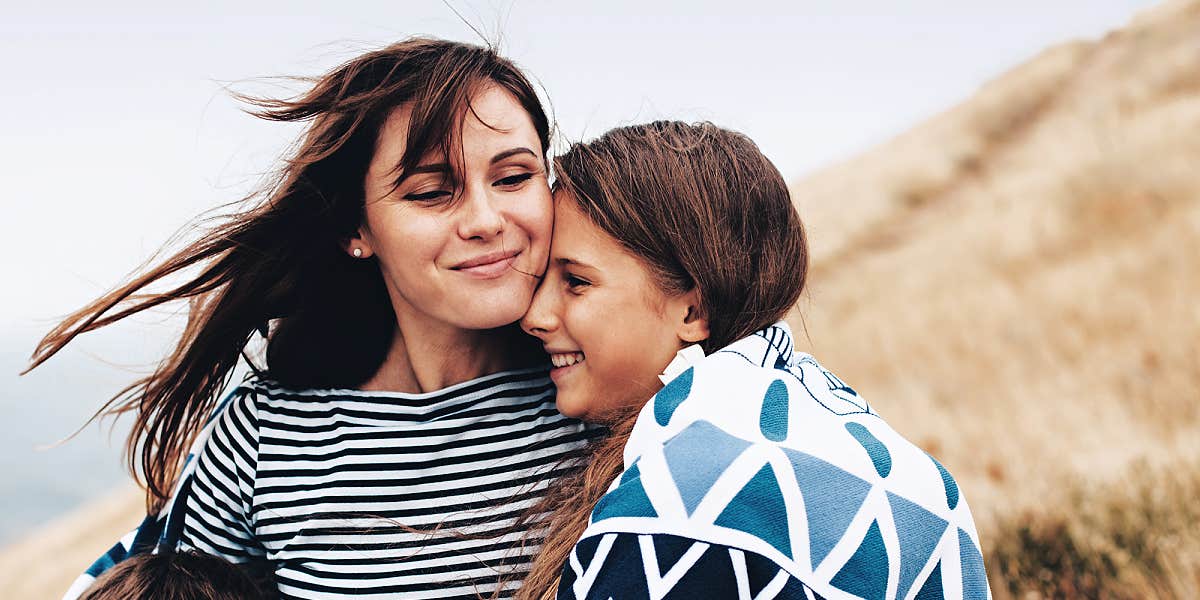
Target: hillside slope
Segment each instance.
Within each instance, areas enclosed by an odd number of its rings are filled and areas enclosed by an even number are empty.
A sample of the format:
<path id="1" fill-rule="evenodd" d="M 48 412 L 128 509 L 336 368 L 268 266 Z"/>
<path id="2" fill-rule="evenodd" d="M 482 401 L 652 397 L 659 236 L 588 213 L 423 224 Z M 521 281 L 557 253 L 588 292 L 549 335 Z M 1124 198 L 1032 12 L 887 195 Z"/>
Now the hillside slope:
<path id="1" fill-rule="evenodd" d="M 814 264 L 806 299 L 790 321 L 810 336 L 807 348 L 863 394 L 899 430 L 942 459 L 962 481 L 986 537 L 1007 535 L 1002 526 L 1019 514 L 1061 510 L 1074 492 L 1125 482 L 1132 471 L 1188 464 L 1193 474 L 1200 451 L 1200 194 L 1200 1 L 1166 3 L 1100 40 L 1069 43 L 1049 50 L 984 86 L 974 97 L 872 151 L 799 182 L 792 189 L 810 233 Z"/>

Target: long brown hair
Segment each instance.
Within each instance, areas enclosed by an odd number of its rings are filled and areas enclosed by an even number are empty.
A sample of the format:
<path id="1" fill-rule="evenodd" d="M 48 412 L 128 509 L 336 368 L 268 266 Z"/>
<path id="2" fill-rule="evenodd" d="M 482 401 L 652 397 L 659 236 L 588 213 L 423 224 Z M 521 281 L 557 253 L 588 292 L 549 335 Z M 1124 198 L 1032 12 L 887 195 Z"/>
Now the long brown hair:
<path id="1" fill-rule="evenodd" d="M 782 176 L 748 137 L 707 123 L 689 124 L 670 120 L 615 129 L 587 144 L 577 144 L 555 161 L 556 191 L 563 191 L 594 224 L 643 261 L 664 293 L 680 293 L 698 288 L 701 308 L 709 322 L 710 337 L 701 345 L 708 354 L 783 318 L 799 299 L 806 278 L 808 259 L 805 233 Z M 592 508 L 623 468 L 622 453 L 640 406 L 634 406 L 610 426 L 610 434 L 587 450 L 582 469 L 551 487 L 548 495 L 529 511 L 529 520 L 537 522 L 528 535 L 544 535 L 541 549 L 517 596 L 521 598 L 552 599 L 571 549 L 586 528 Z"/>
<path id="2" fill-rule="evenodd" d="M 484 85 L 497 85 L 509 92 L 530 115 L 545 152 L 549 146 L 549 123 L 535 89 L 517 67 L 488 48 L 435 39 L 413 38 L 356 57 L 318 78 L 303 79 L 312 87 L 291 100 L 239 96 L 256 116 L 272 121 L 311 122 L 292 155 L 287 158 L 274 183 L 248 198 L 249 208 L 223 218 L 197 240 L 66 318 L 36 346 L 28 371 L 43 363 L 77 336 L 171 301 L 189 300 L 188 322 L 173 351 L 147 376 L 136 381 L 107 401 L 95 415 L 135 414 L 125 451 L 131 473 L 145 477 L 148 507 L 155 510 L 167 499 L 189 444 L 215 405 L 216 399 L 255 331 L 268 336 L 265 375 L 289 387 L 357 387 L 375 373 L 383 362 L 396 329 L 395 317 L 376 261 L 351 259 L 341 248 L 363 222 L 364 180 L 381 128 L 389 113 L 402 104 L 412 108 L 400 170 L 409 171 L 430 151 L 451 152 L 472 96 Z M 164 291 L 150 291 L 154 284 L 170 288 Z"/>

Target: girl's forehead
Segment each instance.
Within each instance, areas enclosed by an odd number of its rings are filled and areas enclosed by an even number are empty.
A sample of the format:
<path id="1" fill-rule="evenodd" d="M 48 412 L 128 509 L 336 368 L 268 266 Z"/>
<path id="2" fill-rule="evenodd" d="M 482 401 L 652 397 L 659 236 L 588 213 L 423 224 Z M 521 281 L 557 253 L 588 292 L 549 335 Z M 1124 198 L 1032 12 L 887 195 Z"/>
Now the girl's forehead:
<path id="1" fill-rule="evenodd" d="M 594 267 L 610 267 L 623 265 L 634 257 L 615 239 L 590 220 L 578 207 L 572 195 L 561 191 L 554 194 L 555 225 L 551 251 L 552 260 Z"/>

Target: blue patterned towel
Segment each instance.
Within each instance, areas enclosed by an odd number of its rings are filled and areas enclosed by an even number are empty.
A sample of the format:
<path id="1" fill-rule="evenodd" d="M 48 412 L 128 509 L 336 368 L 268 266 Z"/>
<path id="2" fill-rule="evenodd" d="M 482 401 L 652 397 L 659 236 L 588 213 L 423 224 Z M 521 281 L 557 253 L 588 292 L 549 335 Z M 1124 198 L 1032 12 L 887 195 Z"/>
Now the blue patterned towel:
<path id="1" fill-rule="evenodd" d="M 588 527 L 564 569 L 558 598 L 740 598 L 990 599 L 974 518 L 954 479 L 940 463 L 895 432 L 848 386 L 806 354 L 795 353 L 788 325 L 779 323 L 701 359 L 675 377 L 642 409 L 624 452 L 625 471 L 595 507 Z"/>

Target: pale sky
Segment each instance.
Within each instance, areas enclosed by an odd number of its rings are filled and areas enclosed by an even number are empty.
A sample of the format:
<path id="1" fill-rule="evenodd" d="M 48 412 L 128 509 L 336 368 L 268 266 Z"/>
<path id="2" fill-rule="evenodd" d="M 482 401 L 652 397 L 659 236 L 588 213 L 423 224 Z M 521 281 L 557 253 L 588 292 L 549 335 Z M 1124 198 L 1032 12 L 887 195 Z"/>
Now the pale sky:
<path id="1" fill-rule="evenodd" d="M 108 288 L 196 214 L 249 192 L 299 130 L 292 126 L 257 122 L 242 113 L 221 87 L 226 81 L 246 90 L 269 90 L 251 77 L 318 73 L 364 49 L 418 33 L 471 41 L 478 39 L 442 1 L 304 2 L 111 3 L 55 3 L 8 8 L 0 28 L 0 58 L 3 62 L 0 159 L 4 172 L 3 269 L 15 286 L 5 293 L 0 332 L 18 320 L 63 314 Z M 1095 36 L 1125 22 L 1144 2 L 1129 0 L 1074 2 L 1009 1 L 988 3 L 953 1 L 695 2 L 614 1 L 591 3 L 494 0 L 450 3 L 493 38 L 499 30 L 504 50 L 544 85 L 566 140 L 595 135 L 616 125 L 658 118 L 708 119 L 751 135 L 790 180 L 856 153 L 969 96 L 982 83 L 1051 44 L 1082 36 Z"/>
<path id="2" fill-rule="evenodd" d="M 126 363 L 161 358 L 167 335 L 133 327 L 79 343 L 46 368 L 19 380 L 14 373 L 52 321 L 112 287 L 195 215 L 248 193 L 300 130 L 294 126 L 262 123 L 242 113 L 221 86 L 256 92 L 270 91 L 253 77 L 318 74 L 361 51 L 418 33 L 476 42 L 480 39 L 441 1 L 373 2 L 252 2 L 226 0 L 200 3 L 50 2 L 6 7 L 0 25 L 0 159 L 4 216 L 0 238 L 0 267 L 6 281 L 0 310 L 0 434 L 43 442 L 69 431 L 87 408 L 96 406 L 131 375 L 107 367 L 100 359 Z M 1055 43 L 1106 33 L 1152 2 L 1132 0 L 1048 1 L 864 1 L 720 2 L 452 0 L 454 6 L 544 86 L 566 141 L 597 135 L 614 126 L 659 118 L 706 119 L 749 134 L 790 180 L 869 148 L 970 96 L 983 83 Z M 25 427 L 22 420 L 39 410 L 46 424 L 42 429 Z M 16 457 L 29 472 L 48 470 Z M 115 469 L 115 450 L 102 458 Z"/>

